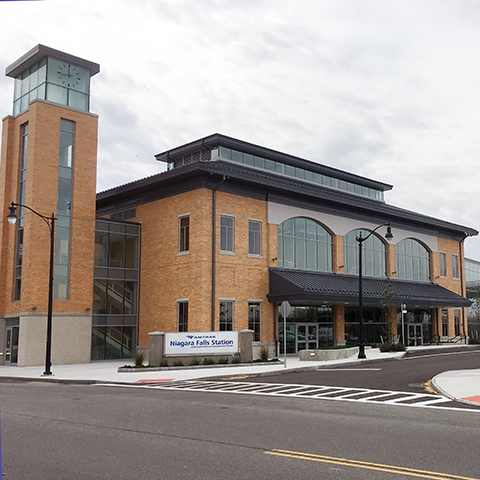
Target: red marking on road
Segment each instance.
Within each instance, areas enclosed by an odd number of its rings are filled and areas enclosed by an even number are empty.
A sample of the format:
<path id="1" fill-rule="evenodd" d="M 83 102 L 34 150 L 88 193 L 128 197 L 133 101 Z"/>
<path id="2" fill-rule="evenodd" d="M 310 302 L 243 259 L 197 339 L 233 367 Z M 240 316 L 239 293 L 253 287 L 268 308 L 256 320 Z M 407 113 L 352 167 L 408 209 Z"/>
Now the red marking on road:
<path id="1" fill-rule="evenodd" d="M 461 398 L 464 400 L 472 402 L 480 403 L 480 395 L 476 395 L 478 396 L 467 397 Z"/>
<path id="2" fill-rule="evenodd" d="M 169 382 L 175 380 L 173 379 L 141 379 L 143 380 L 138 380 L 137 383 L 152 383 L 165 382 Z"/>

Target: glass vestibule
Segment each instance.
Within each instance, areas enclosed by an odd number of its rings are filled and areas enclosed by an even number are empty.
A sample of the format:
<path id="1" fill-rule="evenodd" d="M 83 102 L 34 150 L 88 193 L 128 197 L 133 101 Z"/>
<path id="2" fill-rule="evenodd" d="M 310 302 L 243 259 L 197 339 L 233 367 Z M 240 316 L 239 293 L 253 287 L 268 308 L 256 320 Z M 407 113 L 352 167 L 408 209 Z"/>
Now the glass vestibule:
<path id="1" fill-rule="evenodd" d="M 334 335 L 333 312 L 331 307 L 307 306 L 292 306 L 291 311 L 286 320 L 286 338 L 284 332 L 284 319 L 279 313 L 278 325 L 279 354 L 284 354 L 284 342 L 286 341 L 286 354 L 295 354 L 302 350 L 319 348 L 333 346 L 334 342 Z"/>
<path id="2" fill-rule="evenodd" d="M 139 269 L 139 244 L 140 226 L 131 222 L 108 221 L 103 219 L 96 222 L 95 253 L 91 355 L 91 360 L 131 358 L 135 355 L 138 321 Z"/>

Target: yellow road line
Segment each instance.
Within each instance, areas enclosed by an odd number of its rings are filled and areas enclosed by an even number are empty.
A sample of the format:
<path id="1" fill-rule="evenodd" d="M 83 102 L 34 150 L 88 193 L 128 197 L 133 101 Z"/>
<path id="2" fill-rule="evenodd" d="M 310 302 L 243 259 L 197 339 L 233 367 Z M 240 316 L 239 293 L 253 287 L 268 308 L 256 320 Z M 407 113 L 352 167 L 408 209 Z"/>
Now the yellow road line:
<path id="1" fill-rule="evenodd" d="M 346 459 L 306 453 L 300 452 L 296 452 L 278 449 L 273 449 L 275 450 L 263 452 L 266 454 L 300 459 L 334 464 L 387 472 L 437 480 L 480 480 L 480 479 L 441 473 L 394 466 Z"/>

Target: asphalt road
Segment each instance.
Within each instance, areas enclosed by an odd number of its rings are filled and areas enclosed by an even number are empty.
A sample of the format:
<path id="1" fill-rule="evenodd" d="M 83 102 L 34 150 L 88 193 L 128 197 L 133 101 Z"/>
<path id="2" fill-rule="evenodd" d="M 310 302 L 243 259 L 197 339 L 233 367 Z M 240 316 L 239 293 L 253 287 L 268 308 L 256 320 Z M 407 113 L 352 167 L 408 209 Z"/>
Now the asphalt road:
<path id="1" fill-rule="evenodd" d="M 153 388 L 89 386 L 33 382 L 29 383 L 0 383 L 0 395 L 3 465 L 6 480 L 161 479 L 244 480 L 277 478 L 300 480 L 308 479 L 371 480 L 427 478 L 439 479 L 480 478 L 480 460 L 478 455 L 480 412 L 377 405 L 320 400 L 202 392 L 158 390 Z"/>
<path id="2" fill-rule="evenodd" d="M 348 367 L 328 368 L 287 373 L 279 375 L 264 375 L 260 377 L 240 378 L 241 381 L 262 382 L 275 382 L 292 384 L 320 385 L 346 387 L 366 388 L 412 392 L 425 392 L 425 384 L 436 375 L 445 371 L 480 368 L 480 348 L 465 347 L 449 351 L 435 349 L 413 353 L 409 353 L 403 359 L 387 361 L 372 362 Z"/>

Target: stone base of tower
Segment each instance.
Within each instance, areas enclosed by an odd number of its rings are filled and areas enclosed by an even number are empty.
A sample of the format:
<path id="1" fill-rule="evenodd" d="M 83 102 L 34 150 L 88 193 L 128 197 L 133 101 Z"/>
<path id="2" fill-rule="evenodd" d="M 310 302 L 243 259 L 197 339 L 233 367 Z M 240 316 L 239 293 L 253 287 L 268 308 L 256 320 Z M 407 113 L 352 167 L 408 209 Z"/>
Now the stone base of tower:
<path id="1" fill-rule="evenodd" d="M 91 344 L 92 318 L 90 314 L 54 314 L 52 321 L 52 354 L 51 359 L 52 365 L 86 363 L 90 362 Z M 18 361 L 17 366 L 35 366 L 45 364 L 46 349 L 47 315 L 42 313 L 19 314 Z"/>

